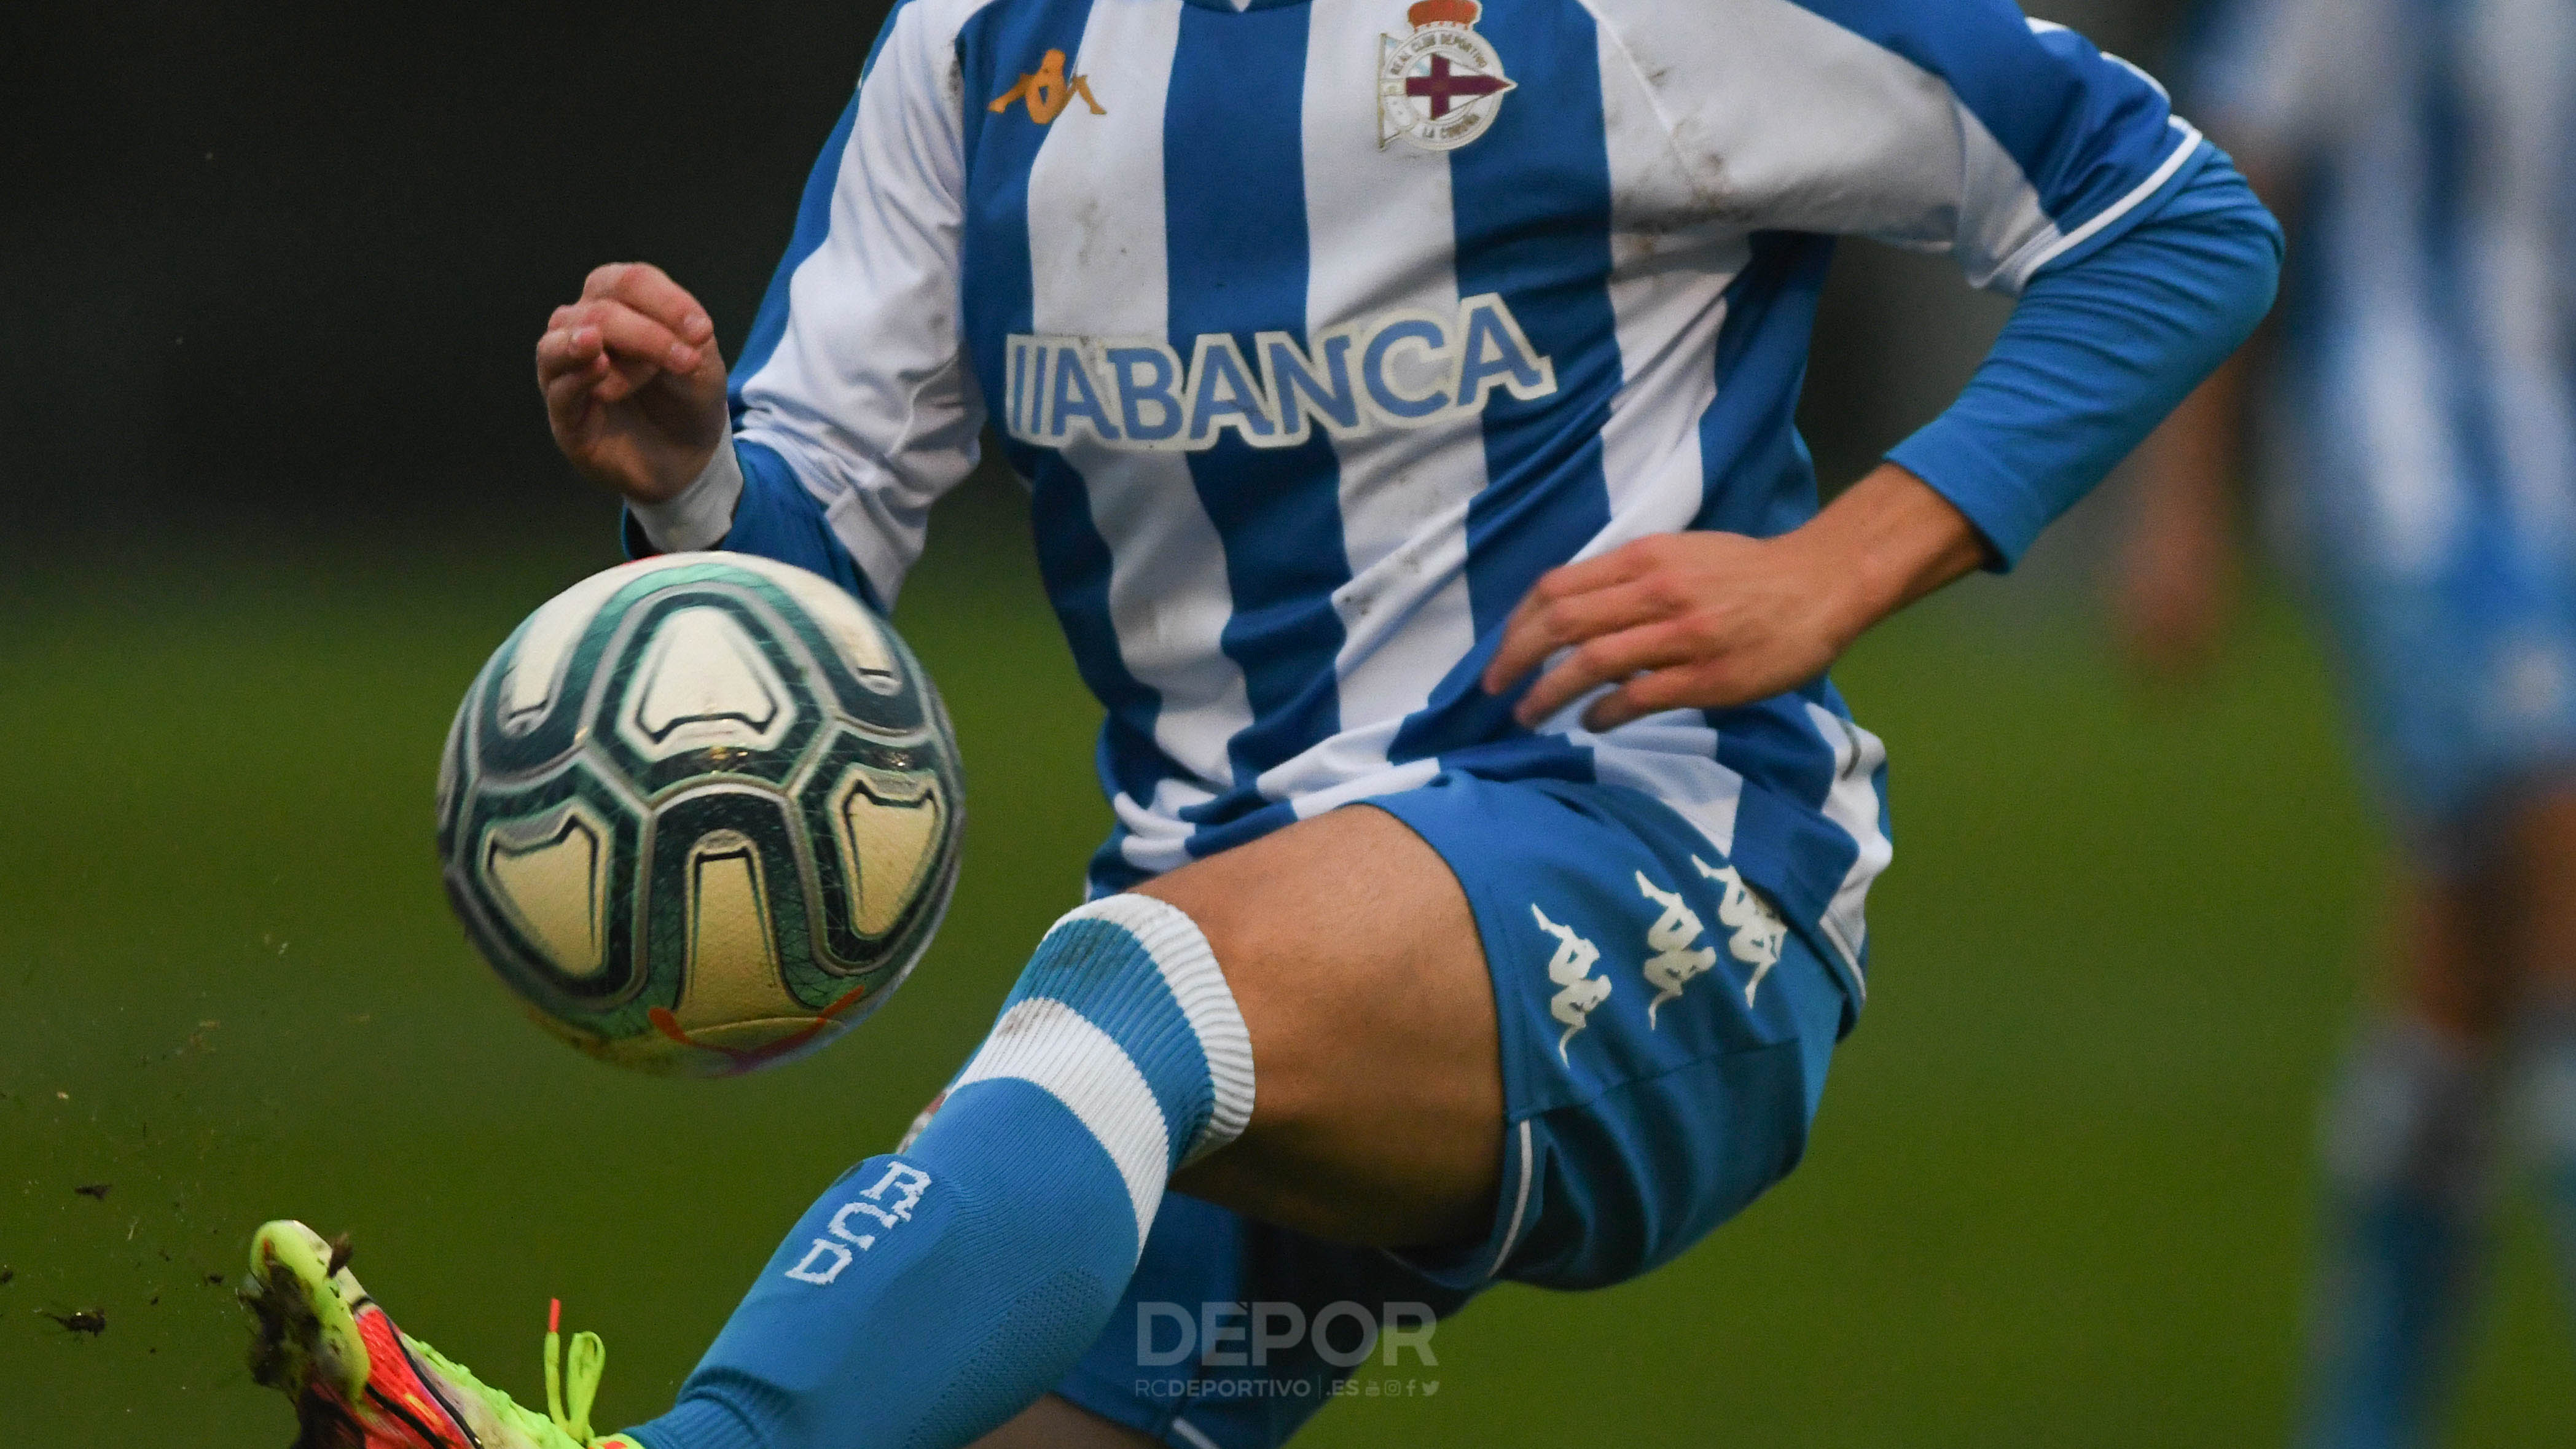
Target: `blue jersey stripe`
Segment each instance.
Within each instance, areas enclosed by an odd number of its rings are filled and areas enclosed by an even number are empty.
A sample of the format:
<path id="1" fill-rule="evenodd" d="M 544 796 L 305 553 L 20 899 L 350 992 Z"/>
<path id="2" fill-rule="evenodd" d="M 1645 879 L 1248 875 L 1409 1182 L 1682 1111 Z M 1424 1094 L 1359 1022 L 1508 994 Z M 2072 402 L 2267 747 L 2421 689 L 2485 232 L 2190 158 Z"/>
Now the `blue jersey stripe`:
<path id="1" fill-rule="evenodd" d="M 1169 340 L 1185 362 L 1202 336 L 1231 334 L 1250 379 L 1260 376 L 1255 333 L 1284 330 L 1305 345 L 1309 260 L 1300 127 L 1291 124 L 1241 125 L 1243 116 L 1295 117 L 1302 107 L 1310 8 L 1297 5 L 1242 13 L 1190 7 L 1182 11 L 1164 116 Z M 1319 431 L 1294 449 L 1254 448 L 1238 433 L 1220 433 L 1215 447 L 1186 454 L 1195 488 L 1223 543 L 1233 604 L 1220 644 L 1241 670 L 1254 721 L 1228 744 L 1238 786 L 1339 730 L 1335 662 L 1346 637 L 1331 597 L 1350 577 L 1341 529 L 1338 462 L 1330 441 Z M 1205 812 L 1219 818 L 1262 803 L 1241 789 Z M 1280 420 L 1253 417 L 1256 431 L 1277 430 Z"/>
<path id="2" fill-rule="evenodd" d="M 1102 779 L 1110 788 L 1149 800 L 1162 763 L 1151 737 L 1161 698 L 1126 670 L 1109 609 L 1110 553 L 1090 514 L 1082 479 L 1057 454 L 1004 438 L 1004 448 L 1014 467 L 1032 483 L 1032 521 L 1041 573 L 1082 676 L 1107 711 L 1097 757 Z M 1001 338 L 1033 329 L 1033 276 L 1029 235 L 1029 175 L 1046 133 L 1019 107 L 998 113 L 971 102 L 963 107 L 967 215 L 962 263 L 962 308 L 968 338 Z M 1076 54 L 1091 0 L 1041 0 L 982 9 L 958 35 L 961 68 L 968 96 L 1000 95 L 1016 79 L 1029 56 L 1057 46 Z M 985 397 L 1010 398 L 1007 349 L 987 348 L 972 357 Z"/>
<path id="3" fill-rule="evenodd" d="M 1716 346 L 1717 395 L 1699 420 L 1704 476 L 1703 502 L 1692 527 L 1766 537 L 1790 531 L 1814 516 L 1819 502 L 1811 458 L 1793 423 L 1816 310 L 1834 248 L 1831 237 L 1766 231 L 1752 237 L 1750 258 L 1727 289 L 1728 312 Z M 1719 736 L 1719 761 L 1752 783 L 1739 802 L 1733 863 L 1802 923 L 1817 920 L 1858 853 L 1857 842 L 1816 816 L 1833 783 L 1834 747 L 1817 732 L 1803 705 L 1810 700 L 1847 715 L 1829 683 L 1821 679 L 1796 692 L 1735 709 L 1703 713 Z"/>
<path id="4" fill-rule="evenodd" d="M 1833 238 L 1801 233 L 1761 232 L 1751 239 L 1749 260 L 1726 289 L 1726 316 L 1716 347 L 1717 393 L 1699 421 L 1704 500 L 1692 527 L 1766 537 L 1786 532 L 1812 518 L 1817 508 L 1816 481 L 1808 452 L 1794 425 L 1818 300 L 1834 249 Z"/>
<path id="5" fill-rule="evenodd" d="M 1805 926 L 1821 919 L 1860 850 L 1857 841 L 1818 813 L 1834 782 L 1835 751 L 1808 716 L 1803 701 L 1814 700 L 1834 714 L 1849 718 L 1838 693 L 1822 679 L 1796 692 L 1710 716 L 1719 729 L 1719 761 L 1762 788 L 1746 788 L 1738 804 L 1733 858 L 1746 877 L 1773 893 L 1786 915 Z"/>
<path id="6" fill-rule="evenodd" d="M 1609 524 L 1610 507 L 1598 438 L 1623 378 L 1610 295 L 1612 195 L 1597 35 L 1590 13 L 1572 0 L 1487 8 L 1478 27 L 1500 55 L 1517 87 L 1482 138 L 1450 154 L 1458 295 L 1500 293 L 1538 352 L 1552 359 L 1559 390 L 1552 396 L 1529 401 L 1493 392 L 1482 418 L 1488 484 L 1469 506 L 1466 529 L 1470 606 L 1478 643 L 1444 678 L 1425 707 L 1400 728 L 1391 758 L 1414 759 L 1513 734 L 1509 698 L 1486 696 L 1477 682 L 1506 618 L 1540 576 Z"/>

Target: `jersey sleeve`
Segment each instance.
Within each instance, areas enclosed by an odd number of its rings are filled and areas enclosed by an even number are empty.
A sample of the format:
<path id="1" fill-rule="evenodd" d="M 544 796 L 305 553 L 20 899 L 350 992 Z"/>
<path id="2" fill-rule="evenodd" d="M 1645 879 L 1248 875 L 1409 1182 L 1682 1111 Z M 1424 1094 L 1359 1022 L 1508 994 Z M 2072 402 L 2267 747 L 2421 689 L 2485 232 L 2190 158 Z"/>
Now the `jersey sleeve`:
<path id="1" fill-rule="evenodd" d="M 2047 525 L 2085 495 L 2250 333 L 2274 299 L 2283 248 L 2281 230 L 2225 156 L 2215 154 L 2184 186 L 2113 243 L 2033 278 L 1985 361 L 1955 403 L 1887 455 L 1956 506 L 1987 542 L 1993 567 L 2011 568 Z"/>
<path id="2" fill-rule="evenodd" d="M 1913 249 L 1952 253 L 1974 284 L 2018 292 L 2039 271 L 2108 241 L 2184 180 L 2208 149 L 2153 79 L 2061 26 L 2027 20 L 2009 0 L 1665 0 L 1654 35 L 1629 37 L 1676 142 L 1717 211 L 1759 229 L 1869 236 Z"/>
<path id="3" fill-rule="evenodd" d="M 857 88 L 807 183 L 790 247 L 775 274 L 733 375 L 731 412 L 744 489 L 726 547 L 765 552 L 847 581 L 852 568 L 874 602 L 888 607 L 924 544 L 929 507 L 972 471 L 984 409 L 962 352 L 958 276 L 963 218 L 963 149 L 956 48 L 941 19 L 956 8 L 926 0 L 906 0 L 890 14 Z M 838 547 L 848 560 L 805 557 Z"/>

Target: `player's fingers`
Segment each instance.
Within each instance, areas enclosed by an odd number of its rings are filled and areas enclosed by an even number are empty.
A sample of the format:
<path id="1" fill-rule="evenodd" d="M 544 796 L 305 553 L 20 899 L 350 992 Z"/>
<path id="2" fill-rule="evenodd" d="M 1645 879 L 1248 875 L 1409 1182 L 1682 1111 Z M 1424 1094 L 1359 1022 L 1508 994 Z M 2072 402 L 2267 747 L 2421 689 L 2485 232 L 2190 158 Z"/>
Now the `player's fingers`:
<path id="1" fill-rule="evenodd" d="M 616 374 L 604 354 L 595 352 L 587 363 L 562 369 L 542 382 L 542 391 L 549 416 L 559 432 L 569 436 L 578 430 L 586 410 L 597 398 L 598 385 Z"/>
<path id="2" fill-rule="evenodd" d="M 1596 558 L 1562 566 L 1543 574 L 1506 620 L 1504 641 L 1481 681 L 1488 693 L 1502 693 L 1544 658 L 1553 646 L 1530 653 L 1530 620 L 1554 602 L 1631 580 L 1654 568 L 1656 559 L 1647 546 L 1656 540 L 1640 540 Z"/>
<path id="3" fill-rule="evenodd" d="M 693 296 L 657 267 L 647 263 L 615 263 L 595 269 L 585 281 L 584 301 L 616 300 L 659 322 L 680 340 L 692 346 L 700 346 L 713 339 L 712 321 Z"/>
<path id="4" fill-rule="evenodd" d="M 1681 708 L 1713 708 L 1736 702 L 1721 694 L 1721 683 L 1710 664 L 1658 669 L 1635 676 L 1599 698 L 1585 711 L 1583 726 L 1598 733 L 1646 716 Z"/>
<path id="5" fill-rule="evenodd" d="M 1692 642 L 1686 631 L 1671 621 L 1661 621 L 1594 638 L 1579 647 L 1543 673 L 1514 710 L 1515 718 L 1525 727 L 1533 727 L 1579 697 L 1605 683 L 1621 681 L 1638 672 L 1682 663 L 1693 656 Z"/>
<path id="6" fill-rule="evenodd" d="M 688 343 L 658 319 L 613 298 L 575 304 L 567 319 L 575 328 L 595 328 L 622 371 L 641 366 L 686 374 L 695 371 L 703 360 L 704 348 Z M 632 379 L 639 384 L 650 377 Z"/>
<path id="7" fill-rule="evenodd" d="M 563 375 L 587 369 L 593 360 L 602 354 L 602 342 L 597 329 L 577 326 L 551 327 L 539 337 L 535 353 L 538 378 L 542 388 Z"/>
<path id="8" fill-rule="evenodd" d="M 1678 605 L 1652 574 L 1584 592 L 1543 599 L 1536 595 L 1513 615 L 1484 677 L 1488 692 L 1501 692 L 1535 668 L 1559 648 L 1632 627 L 1673 612 Z"/>
<path id="9" fill-rule="evenodd" d="M 1632 579 L 1665 563 L 1674 540 L 1669 534 L 1634 540 L 1599 556 L 1562 565 L 1543 574 L 1533 590 L 1533 597 L 1544 598 L 1587 592 Z"/>

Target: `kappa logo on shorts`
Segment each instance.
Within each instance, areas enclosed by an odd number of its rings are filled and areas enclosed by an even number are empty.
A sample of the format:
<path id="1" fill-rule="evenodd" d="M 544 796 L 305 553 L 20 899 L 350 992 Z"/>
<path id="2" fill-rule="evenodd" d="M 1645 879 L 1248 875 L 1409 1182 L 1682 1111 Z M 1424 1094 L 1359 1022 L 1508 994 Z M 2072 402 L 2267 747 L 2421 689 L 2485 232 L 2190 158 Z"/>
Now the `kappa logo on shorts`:
<path id="1" fill-rule="evenodd" d="M 1755 967 L 1745 989 L 1747 1008 L 1753 1004 L 1758 987 L 1781 956 L 1787 932 L 1785 921 L 1764 898 L 1751 889 L 1732 866 L 1714 867 L 1694 856 L 1693 864 L 1703 876 L 1721 884 L 1723 891 L 1719 909 L 1720 921 L 1730 930 L 1729 951 L 1736 959 Z"/>
<path id="2" fill-rule="evenodd" d="M 1557 940 L 1558 945 L 1546 968 L 1549 980 L 1560 988 L 1551 999 L 1550 1014 L 1566 1028 L 1559 1041 L 1561 1063 L 1568 1061 L 1567 1049 L 1572 1037 L 1586 1027 L 1588 1014 L 1610 995 L 1611 984 L 1608 978 L 1589 975 L 1600 954 L 1597 945 L 1577 934 L 1572 927 L 1556 924 L 1533 902 L 1531 909 L 1539 927 Z"/>
<path id="3" fill-rule="evenodd" d="M 1662 1003 L 1678 998 L 1689 981 L 1713 967 L 1718 955 L 1713 947 L 1691 949 L 1704 933 L 1704 924 L 1677 893 L 1660 890 L 1640 871 L 1634 877 L 1643 895 L 1663 908 L 1661 916 L 1647 931 L 1647 948 L 1655 953 L 1643 963 L 1642 972 L 1648 983 L 1657 988 L 1657 995 L 1649 1002 L 1647 1012 L 1650 1030 L 1656 1029 L 1656 1014 Z"/>

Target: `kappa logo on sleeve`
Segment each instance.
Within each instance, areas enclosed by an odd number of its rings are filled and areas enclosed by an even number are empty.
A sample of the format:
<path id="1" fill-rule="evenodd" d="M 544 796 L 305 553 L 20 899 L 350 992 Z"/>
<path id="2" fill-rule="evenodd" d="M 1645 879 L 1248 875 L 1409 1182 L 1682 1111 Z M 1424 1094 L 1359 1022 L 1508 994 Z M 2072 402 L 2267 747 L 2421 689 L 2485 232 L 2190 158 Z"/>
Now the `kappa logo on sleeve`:
<path id="1" fill-rule="evenodd" d="M 1162 338 L 1013 334 L 1007 339 L 1006 428 L 1015 440 L 1051 448 L 1085 438 L 1121 451 L 1197 451 L 1212 448 L 1229 431 L 1256 449 L 1299 446 L 1318 428 L 1335 437 L 1453 422 L 1480 414 L 1497 391 L 1530 402 L 1558 392 L 1553 361 L 1535 349 L 1500 293 L 1465 297 L 1451 313 L 1403 308 L 1320 332 L 1304 347 L 1288 331 L 1255 332 L 1249 358 L 1230 333 L 1202 333 L 1193 340 L 1188 359 Z"/>
<path id="2" fill-rule="evenodd" d="M 987 109 L 996 114 L 1006 113 L 1014 102 L 1022 102 L 1031 120 L 1040 126 L 1050 125 L 1077 95 L 1095 116 L 1108 114 L 1094 95 L 1084 74 L 1066 75 L 1067 56 L 1061 49 L 1047 49 L 1036 72 L 1020 74 L 1017 84 L 990 102 Z"/>

